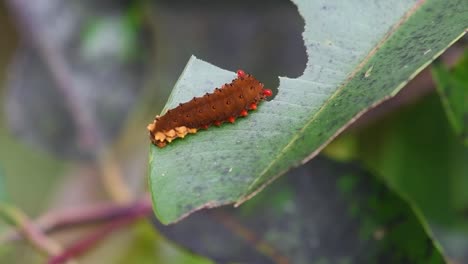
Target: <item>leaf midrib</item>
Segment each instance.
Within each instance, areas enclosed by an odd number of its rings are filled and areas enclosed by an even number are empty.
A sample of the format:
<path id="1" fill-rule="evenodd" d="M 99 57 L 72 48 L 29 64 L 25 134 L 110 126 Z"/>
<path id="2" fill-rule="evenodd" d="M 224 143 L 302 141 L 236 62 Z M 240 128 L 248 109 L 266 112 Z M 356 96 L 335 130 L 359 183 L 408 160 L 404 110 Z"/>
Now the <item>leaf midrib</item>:
<path id="1" fill-rule="evenodd" d="M 244 197 L 252 198 L 247 196 L 252 192 L 252 188 L 256 185 L 259 180 L 263 178 L 266 174 L 276 163 L 299 138 L 304 134 L 306 129 L 313 123 L 325 108 L 336 96 L 342 92 L 345 87 L 349 84 L 364 67 L 377 52 L 387 41 L 411 16 L 415 12 L 419 9 L 426 0 L 419 1 L 411 7 L 409 11 L 405 13 L 383 37 L 373 49 L 372 48 L 363 60 L 349 75 L 336 91 L 322 104 L 318 110 L 306 124 L 302 127 L 300 131 L 293 136 L 289 142 L 279 152 L 252 183 L 248 187 L 246 193 L 240 197 L 236 203 L 236 207 L 245 201 Z M 321 145 L 328 144 L 326 142 Z M 345 126 L 350 124 L 348 122 Z"/>

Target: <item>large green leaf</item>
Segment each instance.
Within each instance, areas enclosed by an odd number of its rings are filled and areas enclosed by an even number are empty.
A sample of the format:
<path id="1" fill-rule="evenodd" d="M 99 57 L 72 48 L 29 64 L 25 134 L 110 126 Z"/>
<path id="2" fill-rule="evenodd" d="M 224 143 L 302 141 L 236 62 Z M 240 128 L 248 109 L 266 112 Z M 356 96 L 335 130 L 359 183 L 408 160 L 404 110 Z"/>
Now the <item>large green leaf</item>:
<path id="1" fill-rule="evenodd" d="M 461 11 L 464 1 L 429 0 L 425 1 L 324 1 L 294 0 L 305 21 L 304 41 L 308 56 L 307 66 L 302 76 L 296 79 L 281 77 L 277 95 L 270 101 L 263 104 L 257 112 L 233 125 L 224 125 L 172 143 L 162 150 L 151 146 L 150 163 L 150 186 L 158 218 L 164 223 L 170 223 L 200 208 L 217 206 L 235 202 L 239 204 L 246 200 L 288 169 L 312 158 L 332 138 L 357 115 L 374 104 L 396 93 L 410 79 L 452 43 L 464 34 L 468 19 Z M 170 108 L 232 80 L 234 74 L 192 57 L 175 87 L 165 109 Z"/>

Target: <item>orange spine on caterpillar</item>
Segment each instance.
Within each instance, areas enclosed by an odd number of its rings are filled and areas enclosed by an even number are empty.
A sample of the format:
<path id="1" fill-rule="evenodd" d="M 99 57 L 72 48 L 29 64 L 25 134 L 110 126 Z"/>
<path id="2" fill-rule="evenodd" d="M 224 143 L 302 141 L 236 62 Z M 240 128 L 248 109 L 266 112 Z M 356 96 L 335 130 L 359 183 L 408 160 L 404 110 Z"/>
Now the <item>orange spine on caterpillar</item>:
<path id="1" fill-rule="evenodd" d="M 162 116 L 156 116 L 155 120 L 147 126 L 152 143 L 161 148 L 172 141 L 177 138 L 183 138 L 188 134 L 195 133 L 200 129 L 206 129 L 212 125 L 219 126 L 225 122 L 234 123 L 237 117 L 246 117 L 249 110 L 257 110 L 257 104 L 272 95 L 272 90 L 263 88 L 265 86 L 257 80 L 251 75 L 246 73 L 242 70 L 237 70 L 237 78 L 230 83 L 224 85 L 220 88 L 216 88 L 213 93 L 208 93 L 201 97 L 195 97 L 188 102 L 179 104 L 176 108 L 169 110 Z"/>

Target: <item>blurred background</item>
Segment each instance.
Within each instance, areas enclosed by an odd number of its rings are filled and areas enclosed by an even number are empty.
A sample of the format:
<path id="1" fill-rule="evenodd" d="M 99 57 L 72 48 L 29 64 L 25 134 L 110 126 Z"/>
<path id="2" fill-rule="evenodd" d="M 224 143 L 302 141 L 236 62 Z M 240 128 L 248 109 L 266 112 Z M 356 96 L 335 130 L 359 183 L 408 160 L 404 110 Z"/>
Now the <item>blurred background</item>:
<path id="1" fill-rule="evenodd" d="M 291 1 L 275 0 L 266 2 L 236 1 L 145 1 L 129 0 L 114 1 L 5 0 L 0 3 L 0 178 L 5 200 L 33 219 L 50 212 L 110 201 L 124 203 L 145 196 L 149 142 L 145 127 L 163 107 L 171 90 L 191 55 L 232 71 L 241 68 L 253 74 L 274 90 L 278 85 L 277 76 L 299 77 L 305 68 L 306 54 L 301 34 L 305 23 Z M 365 115 L 327 148 L 321 157 L 294 171 L 270 189 L 272 199 L 258 197 L 247 203 L 243 210 L 222 209 L 199 213 L 175 226 L 163 227 L 153 218 L 154 225 L 143 223 L 119 231 L 80 258 L 80 263 L 139 263 L 300 263 L 313 259 L 318 263 L 356 263 L 367 259 L 370 242 L 379 238 L 379 228 L 372 229 L 372 238 L 360 240 L 357 230 L 364 220 L 338 216 L 348 209 L 347 198 L 338 192 L 320 193 L 321 187 L 333 189 L 347 180 L 349 175 L 358 175 L 359 183 L 352 193 L 362 202 L 375 188 L 388 192 L 387 182 L 398 193 L 412 201 L 410 206 L 397 195 L 378 199 L 398 200 L 396 208 L 416 206 L 454 263 L 468 263 L 468 151 L 451 128 L 429 69 L 422 72 L 398 95 Z M 0 263 L 43 263 L 45 257 L 25 242 L 15 238 L 0 250 Z M 466 54 L 466 37 L 448 49 L 436 63 L 441 67 L 455 67 Z M 100 226 L 92 225 L 53 233 L 53 239 L 65 245 Z M 279 216 L 274 212 L 255 213 L 254 206 L 265 209 L 279 206 L 291 214 Z M 318 208 L 333 208 L 323 213 L 330 221 L 303 213 Z M 375 252 L 375 259 L 400 249 L 379 247 Z M 322 227 L 322 232 L 307 231 L 312 222 Z M 313 181 L 306 180 L 311 171 L 321 171 Z M 403 218 L 419 219 L 409 208 Z M 282 241 L 283 246 L 268 242 L 267 232 L 272 241 Z M 285 232 L 268 233 L 272 227 Z M 373 219 L 380 212 L 369 210 Z M 290 222 L 301 217 L 310 221 Z M 422 230 L 421 222 L 414 220 L 414 224 Z M 412 246 L 403 246 L 405 255 Z"/>
<path id="2" fill-rule="evenodd" d="M 162 108 L 175 82 L 192 54 L 231 70 L 241 67 L 262 76 L 271 87 L 277 85 L 277 75 L 300 76 L 306 61 L 301 35 L 303 24 L 294 6 L 286 1 L 273 1 L 262 8 L 250 5 L 246 12 L 245 3 L 215 4 L 203 9 L 190 1 L 175 4 L 165 1 L 151 3 L 136 1 L 115 1 L 63 3 L 59 1 L 42 1 L 32 5 L 21 1 L 13 1 L 2 5 L 2 108 L 2 149 L 23 152 L 2 154 L 2 162 L 7 175 L 26 175 L 23 177 L 7 177 L 8 189 L 21 185 L 24 193 L 11 192 L 10 196 L 22 207 L 35 213 L 42 211 L 37 198 L 43 199 L 53 185 L 63 181 L 63 172 L 75 166 L 93 165 L 100 155 L 108 150 L 114 151 L 127 162 L 140 163 L 138 173 L 128 171 L 128 179 L 140 193 L 143 189 L 148 147 L 146 126 Z M 215 23 L 229 11 L 226 24 Z M 283 11 L 284 22 L 274 20 Z M 95 184 L 96 188 L 104 199 L 106 195 Z M 88 177 L 99 182 L 99 176 Z M 29 186 L 23 186 L 27 178 Z"/>

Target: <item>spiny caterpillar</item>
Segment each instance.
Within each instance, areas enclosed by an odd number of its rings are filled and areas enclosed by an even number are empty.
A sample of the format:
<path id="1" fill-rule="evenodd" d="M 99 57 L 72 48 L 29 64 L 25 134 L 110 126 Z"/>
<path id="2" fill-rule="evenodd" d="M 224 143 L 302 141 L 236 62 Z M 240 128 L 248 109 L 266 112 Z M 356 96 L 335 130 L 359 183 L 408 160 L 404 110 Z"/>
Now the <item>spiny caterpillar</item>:
<path id="1" fill-rule="evenodd" d="M 187 102 L 179 104 L 177 107 L 167 111 L 164 115 L 156 117 L 152 123 L 147 126 L 152 143 L 161 148 L 172 141 L 177 138 L 183 138 L 188 134 L 196 133 L 200 129 L 206 129 L 212 125 L 220 126 L 224 122 L 234 123 L 237 116 L 244 117 L 248 115 L 248 110 L 253 110 L 257 109 L 257 104 L 273 94 L 270 89 L 263 89 L 264 85 L 257 80 L 251 75 L 246 73 L 242 70 L 237 70 L 237 78 L 228 84 L 224 84 L 221 88 L 216 88 L 213 93 L 207 93 L 201 97 L 195 97 L 191 100 Z"/>

